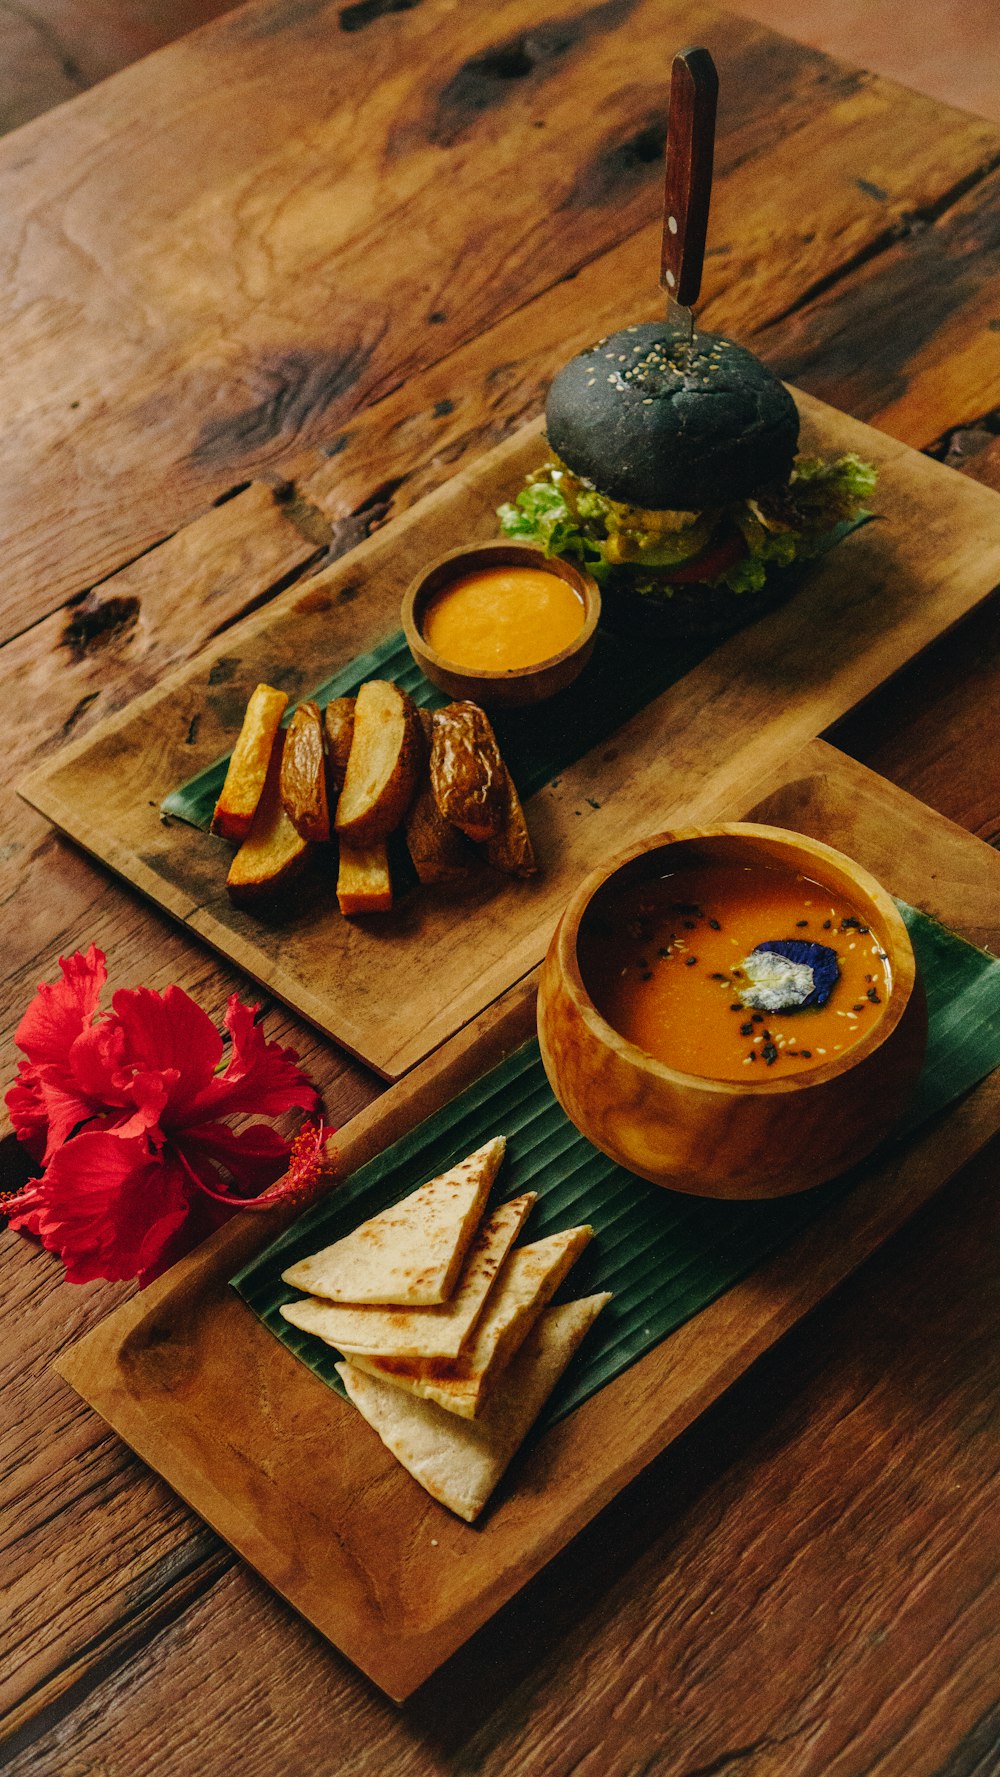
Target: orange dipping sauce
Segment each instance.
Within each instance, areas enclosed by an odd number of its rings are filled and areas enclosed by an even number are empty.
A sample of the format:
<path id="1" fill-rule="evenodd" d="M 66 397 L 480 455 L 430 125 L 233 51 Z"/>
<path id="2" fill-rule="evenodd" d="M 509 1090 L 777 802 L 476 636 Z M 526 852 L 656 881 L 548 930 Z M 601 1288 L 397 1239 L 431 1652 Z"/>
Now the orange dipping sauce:
<path id="1" fill-rule="evenodd" d="M 557 574 L 529 567 L 497 566 L 471 572 L 444 585 L 432 596 L 424 610 L 420 627 L 426 641 L 442 659 L 467 670 L 506 671 L 537 665 L 563 652 L 577 638 L 585 622 L 585 604 L 576 589 Z"/>
<path id="2" fill-rule="evenodd" d="M 776 1079 L 826 1066 L 865 1037 L 884 1013 L 891 987 L 888 958 L 866 920 L 843 898 L 797 872 L 762 863 L 747 865 L 700 863 L 647 883 L 634 883 L 595 900 L 580 931 L 578 954 L 584 986 L 611 1027 L 649 1054 L 681 1072 L 722 1080 Z M 807 940 L 835 951 L 840 974 L 825 1005 L 764 1012 L 747 1004 L 742 996 L 753 989 L 742 962 L 760 945 L 773 940 Z"/>

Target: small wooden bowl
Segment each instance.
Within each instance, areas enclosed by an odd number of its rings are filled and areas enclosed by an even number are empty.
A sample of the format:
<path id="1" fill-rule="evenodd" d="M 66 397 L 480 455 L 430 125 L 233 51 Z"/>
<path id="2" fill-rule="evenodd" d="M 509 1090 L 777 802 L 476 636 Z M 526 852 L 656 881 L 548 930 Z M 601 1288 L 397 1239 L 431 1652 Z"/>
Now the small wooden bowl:
<path id="1" fill-rule="evenodd" d="M 535 547 L 506 540 L 454 549 L 417 577 L 406 593 L 402 606 L 402 623 L 410 652 L 426 678 L 456 699 L 468 699 L 486 708 L 509 708 L 541 702 L 565 688 L 577 678 L 592 653 L 601 606 L 599 587 L 590 575 L 565 559 L 547 557 Z M 422 633 L 422 619 L 429 599 L 450 581 L 477 570 L 501 566 L 529 567 L 550 573 L 569 583 L 583 600 L 584 618 L 582 628 L 569 646 L 556 655 L 528 666 L 502 671 L 480 671 L 464 668 L 443 658 L 430 645 Z"/>
<path id="2" fill-rule="evenodd" d="M 893 900 L 865 870 L 827 845 L 779 828 L 747 823 L 682 829 L 657 835 L 590 874 L 570 901 L 552 938 L 542 971 L 538 999 L 538 1032 L 543 1060 L 551 1086 L 570 1119 L 595 1146 L 640 1177 L 674 1190 L 718 1198 L 771 1198 L 804 1190 L 836 1176 L 869 1153 L 894 1127 L 919 1073 L 926 1043 L 926 1004 L 907 930 Z M 865 1037 L 836 1059 L 801 1074 L 736 1082 L 699 1077 L 674 1070 L 620 1035 L 602 1016 L 585 989 L 578 961 L 577 939 L 594 897 L 616 877 L 621 886 L 663 874 L 667 853 L 697 846 L 699 858 L 780 863 L 801 872 L 853 903 L 888 956 L 892 987 L 884 1012 Z"/>

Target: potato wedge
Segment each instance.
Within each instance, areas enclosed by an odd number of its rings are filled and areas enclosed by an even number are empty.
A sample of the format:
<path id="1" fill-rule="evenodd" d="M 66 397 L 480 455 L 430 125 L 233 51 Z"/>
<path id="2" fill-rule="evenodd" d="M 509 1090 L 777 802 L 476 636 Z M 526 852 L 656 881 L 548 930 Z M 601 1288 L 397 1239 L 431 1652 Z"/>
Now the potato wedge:
<path id="1" fill-rule="evenodd" d="M 430 785 L 428 768 L 425 764 L 416 794 L 405 819 L 404 828 L 407 847 L 419 881 L 425 885 L 462 882 L 469 879 L 476 861 L 476 855 L 469 841 L 440 814 Z M 431 711 L 420 707 L 418 714 L 424 739 L 425 757 L 428 762 L 432 742 L 433 724 Z"/>
<path id="2" fill-rule="evenodd" d="M 280 790 L 281 771 L 284 736 L 279 732 L 275 739 L 265 782 L 248 836 L 232 861 L 226 884 L 230 896 L 236 904 L 255 903 L 276 895 L 303 867 L 311 849 L 310 844 L 295 830 L 282 805 Z"/>
<path id="3" fill-rule="evenodd" d="M 504 873 L 524 879 L 538 873 L 538 867 L 520 798 L 508 770 L 507 777 L 507 798 L 504 824 L 500 832 L 487 841 L 485 848 L 487 858 L 494 867 Z"/>
<path id="4" fill-rule="evenodd" d="M 421 728 L 412 699 L 393 682 L 375 680 L 364 683 L 357 694 L 353 735 L 346 773 L 336 812 L 336 830 L 356 847 L 384 838 L 402 822 L 416 788 L 423 747 Z"/>
<path id="5" fill-rule="evenodd" d="M 262 683 L 257 686 L 249 699 L 240 733 L 232 752 L 223 787 L 214 811 L 211 828 L 214 833 L 238 842 L 245 840 L 250 831 L 253 817 L 263 790 L 276 735 L 288 701 L 286 694 Z"/>
<path id="6" fill-rule="evenodd" d="M 441 816 L 429 782 L 421 785 L 406 817 L 404 830 L 407 848 L 419 880 L 424 886 L 467 882 L 475 871 L 476 854 L 464 835 Z"/>
<path id="7" fill-rule="evenodd" d="M 341 839 L 337 888 L 337 897 L 341 913 L 346 916 L 366 913 L 391 911 L 392 906 L 392 888 L 385 840 L 379 840 L 357 847 L 350 840 Z"/>
<path id="8" fill-rule="evenodd" d="M 286 732 L 280 772 L 280 795 L 285 812 L 298 832 L 304 839 L 315 842 L 329 841 L 330 833 L 323 721 L 317 705 L 307 701 L 296 709 Z"/>
<path id="9" fill-rule="evenodd" d="M 324 723 L 327 747 L 327 765 L 328 799 L 332 807 L 344 785 L 353 736 L 356 699 L 344 696 L 331 700 L 324 713 Z"/>
<path id="10" fill-rule="evenodd" d="M 483 842 L 500 834 L 506 820 L 508 775 L 487 715 L 475 704 L 463 700 L 434 713 L 429 777 L 437 806 L 443 818 L 475 841 Z"/>

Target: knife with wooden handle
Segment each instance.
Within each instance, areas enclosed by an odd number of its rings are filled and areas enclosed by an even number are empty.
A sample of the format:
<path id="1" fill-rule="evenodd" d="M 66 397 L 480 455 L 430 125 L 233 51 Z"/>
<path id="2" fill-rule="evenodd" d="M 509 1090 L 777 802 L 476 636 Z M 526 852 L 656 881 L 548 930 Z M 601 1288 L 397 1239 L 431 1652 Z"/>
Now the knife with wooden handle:
<path id="1" fill-rule="evenodd" d="M 713 59 L 707 50 L 698 46 L 677 54 L 673 60 L 669 104 L 660 282 L 668 297 L 668 319 L 689 346 L 693 333 L 693 306 L 700 292 L 712 184 L 718 77 Z"/>

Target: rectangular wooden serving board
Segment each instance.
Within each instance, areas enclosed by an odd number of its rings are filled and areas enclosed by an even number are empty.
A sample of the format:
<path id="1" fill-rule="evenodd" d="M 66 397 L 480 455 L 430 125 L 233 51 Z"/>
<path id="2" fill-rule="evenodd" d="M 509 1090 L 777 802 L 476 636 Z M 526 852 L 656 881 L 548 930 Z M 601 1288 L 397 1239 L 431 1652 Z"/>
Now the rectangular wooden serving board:
<path id="1" fill-rule="evenodd" d="M 824 404 L 799 394 L 803 451 L 831 455 L 853 450 L 878 467 L 878 519 L 812 566 L 792 601 L 722 644 L 639 714 L 531 797 L 528 814 L 542 872 L 533 882 L 492 881 L 459 900 L 432 890 L 413 891 L 391 915 L 345 922 L 337 910 L 332 880 L 303 889 L 284 918 L 269 919 L 233 908 L 223 887 L 230 851 L 223 841 L 158 813 L 163 797 L 232 747 L 250 691 L 262 679 L 303 698 L 339 668 L 398 628 L 401 596 L 415 574 L 453 545 L 497 535 L 496 507 L 544 456 L 541 422 L 529 425 L 325 571 L 291 589 L 28 778 L 21 793 L 59 828 L 387 1079 L 402 1075 L 539 962 L 562 906 L 586 871 L 631 841 L 681 821 L 709 819 L 735 794 L 836 720 L 983 599 L 1000 580 L 1000 496 Z"/>
<path id="2" fill-rule="evenodd" d="M 403 1700 L 544 1565 L 762 1354 L 864 1259 L 1000 1128 L 1000 1069 L 909 1139 L 803 1233 L 520 1453 L 477 1527 L 466 1525 L 428 1497 L 345 1402 L 281 1345 L 232 1290 L 227 1280 L 293 1218 L 289 1212 L 236 1219 L 61 1356 L 58 1369 L 80 1394 L 293 1605 L 394 1699 Z M 727 818 L 750 816 L 810 833 L 849 851 L 899 895 L 983 947 L 1000 944 L 1000 855 L 818 740 L 721 811 Z M 531 974 L 344 1129 L 337 1142 L 347 1172 L 371 1160 L 521 1045 L 534 1032 L 535 974 Z"/>

